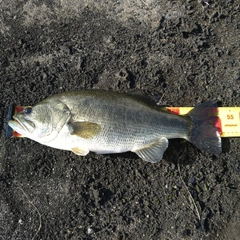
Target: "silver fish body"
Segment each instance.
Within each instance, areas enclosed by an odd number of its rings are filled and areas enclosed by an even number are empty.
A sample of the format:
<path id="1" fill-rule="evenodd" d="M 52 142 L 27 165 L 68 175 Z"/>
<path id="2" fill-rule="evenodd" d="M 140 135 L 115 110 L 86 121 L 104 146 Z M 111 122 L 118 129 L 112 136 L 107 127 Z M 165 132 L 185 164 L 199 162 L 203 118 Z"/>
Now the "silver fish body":
<path id="1" fill-rule="evenodd" d="M 217 130 L 214 126 L 213 120 L 217 118 L 209 114 L 212 108 L 216 108 L 216 104 L 212 102 L 203 103 L 191 111 L 188 115 L 180 116 L 162 111 L 158 106 L 153 104 L 143 96 L 132 94 L 120 93 L 101 90 L 83 90 L 81 91 L 58 94 L 48 98 L 39 103 L 34 106 L 14 115 L 14 120 L 9 121 L 9 126 L 24 136 L 46 145 L 56 148 L 73 151 L 76 154 L 84 156 L 90 151 L 98 153 L 117 153 L 129 151 L 134 152 L 145 161 L 154 162 L 158 162 L 163 156 L 164 152 L 168 146 L 168 139 L 177 138 L 183 138 L 188 140 L 199 148 L 218 155 L 221 151 L 221 139 Z"/>

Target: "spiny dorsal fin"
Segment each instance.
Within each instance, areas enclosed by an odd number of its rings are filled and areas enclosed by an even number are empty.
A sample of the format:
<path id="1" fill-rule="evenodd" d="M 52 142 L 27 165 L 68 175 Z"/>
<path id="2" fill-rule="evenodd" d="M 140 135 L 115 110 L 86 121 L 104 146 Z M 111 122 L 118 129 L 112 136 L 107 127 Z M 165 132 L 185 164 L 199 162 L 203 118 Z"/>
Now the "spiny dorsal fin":
<path id="1" fill-rule="evenodd" d="M 158 139 L 152 143 L 149 144 L 140 149 L 134 150 L 132 151 L 134 152 L 141 158 L 145 161 L 152 162 L 150 163 L 155 163 L 161 160 L 163 156 L 165 150 L 167 149 L 168 145 L 168 139 L 164 137 L 163 137 L 159 139 Z"/>
<path id="2" fill-rule="evenodd" d="M 136 100 L 148 105 L 149 106 L 157 110 L 162 110 L 162 108 L 164 108 L 168 105 L 163 104 L 159 104 L 159 99 L 160 99 L 158 95 L 151 95 L 143 93 L 141 90 L 130 90 L 132 91 L 128 91 L 127 94 Z"/>
<path id="3" fill-rule="evenodd" d="M 130 90 L 132 91 L 128 91 L 127 94 L 137 100 L 145 103 L 151 106 L 157 106 L 156 103 L 157 103 L 154 98 L 150 96 L 145 94 L 140 90 Z"/>
<path id="4" fill-rule="evenodd" d="M 72 128 L 72 135 L 76 135 L 82 138 L 88 139 L 93 137 L 97 135 L 100 131 L 101 129 L 100 125 L 96 124 L 97 123 L 87 122 L 74 122 L 69 124 Z"/>

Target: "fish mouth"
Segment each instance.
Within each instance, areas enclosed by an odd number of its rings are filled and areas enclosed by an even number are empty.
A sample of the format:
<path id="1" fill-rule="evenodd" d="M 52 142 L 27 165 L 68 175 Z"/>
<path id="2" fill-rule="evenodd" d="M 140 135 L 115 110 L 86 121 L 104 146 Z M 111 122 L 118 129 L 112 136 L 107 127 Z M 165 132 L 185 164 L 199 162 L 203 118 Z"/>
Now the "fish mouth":
<path id="1" fill-rule="evenodd" d="M 16 115 L 14 116 L 13 117 L 14 120 L 10 120 L 9 123 L 10 127 L 11 127 L 17 132 L 21 134 L 23 134 L 27 132 L 27 133 L 31 133 L 33 132 L 35 128 L 35 124 L 33 122 L 26 119 L 21 119 Z"/>

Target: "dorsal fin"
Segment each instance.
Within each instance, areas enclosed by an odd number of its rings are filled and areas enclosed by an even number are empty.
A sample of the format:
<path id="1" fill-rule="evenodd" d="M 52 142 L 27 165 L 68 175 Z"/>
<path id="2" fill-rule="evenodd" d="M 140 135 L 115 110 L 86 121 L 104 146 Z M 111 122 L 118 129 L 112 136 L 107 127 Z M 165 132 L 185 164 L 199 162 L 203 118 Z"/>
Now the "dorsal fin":
<path id="1" fill-rule="evenodd" d="M 154 98 L 150 96 L 145 94 L 140 90 L 130 90 L 132 91 L 128 91 L 126 94 L 130 96 L 138 101 L 140 101 L 146 104 L 151 106 L 152 107 L 157 107 L 157 103 L 154 99 Z"/>
<path id="2" fill-rule="evenodd" d="M 156 109 L 157 110 L 161 110 L 167 106 L 166 104 L 162 105 L 159 104 L 159 96 L 147 95 L 140 90 L 132 90 L 126 93 L 127 94 L 131 96 L 138 101 L 140 101 L 145 104 L 146 104 L 152 108 Z"/>

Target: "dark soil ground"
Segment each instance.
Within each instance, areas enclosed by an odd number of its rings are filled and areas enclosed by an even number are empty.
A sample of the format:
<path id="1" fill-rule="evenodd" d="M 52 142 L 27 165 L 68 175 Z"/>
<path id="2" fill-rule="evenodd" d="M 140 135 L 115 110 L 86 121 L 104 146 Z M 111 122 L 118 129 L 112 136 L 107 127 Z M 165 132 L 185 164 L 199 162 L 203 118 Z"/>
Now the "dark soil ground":
<path id="1" fill-rule="evenodd" d="M 100 1 L 72 0 L 66 1 L 26 0 L 19 1 L 0 1 L 0 128 L 1 132 L 0 157 L 0 239 L 173 239 L 239 239 L 240 233 L 239 191 L 240 169 L 240 138 L 223 139 L 223 153 L 217 157 L 199 150 L 184 140 L 173 140 L 160 163 L 152 164 L 143 161 L 132 153 L 105 155 L 90 154 L 85 157 L 79 157 L 70 152 L 53 149 L 39 144 L 28 139 L 5 138 L 7 109 L 10 104 L 31 105 L 53 94 L 73 90 L 94 88 L 121 91 L 136 89 L 147 91 L 164 104 L 175 106 L 193 106 L 207 100 L 217 100 L 223 106 L 240 106 L 240 2 L 236 0 L 204 1 L 190 0 L 184 1 L 142 0 Z"/>

